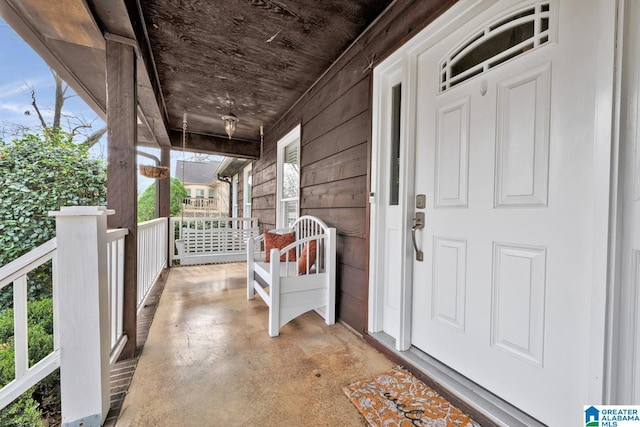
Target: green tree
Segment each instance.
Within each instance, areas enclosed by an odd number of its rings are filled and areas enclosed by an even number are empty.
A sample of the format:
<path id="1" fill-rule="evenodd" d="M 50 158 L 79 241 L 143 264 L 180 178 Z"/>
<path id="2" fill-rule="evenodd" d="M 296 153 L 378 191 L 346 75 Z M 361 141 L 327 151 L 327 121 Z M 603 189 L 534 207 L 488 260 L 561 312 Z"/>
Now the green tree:
<path id="1" fill-rule="evenodd" d="M 138 222 L 144 222 L 155 218 L 155 208 L 156 184 L 155 182 L 148 186 L 138 199 Z M 187 191 L 182 184 L 177 178 L 171 178 L 170 189 L 170 216 L 179 216 L 181 212 L 183 198 L 187 197 L 188 195 Z"/>
<path id="2" fill-rule="evenodd" d="M 10 142 L 0 141 L 0 266 L 4 265 L 45 242 L 55 236 L 55 222 L 53 217 L 48 216 L 49 211 L 58 210 L 61 206 L 76 205 L 106 205 L 106 166 L 103 160 L 92 158 L 86 145 L 73 143 L 72 135 L 58 130 L 50 137 L 28 134 Z M 34 280 L 30 277 L 30 298 L 38 299 L 46 290 L 41 280 Z M 0 295 L 0 309 L 7 306 Z"/>
<path id="3" fill-rule="evenodd" d="M 94 123 L 98 118 L 88 121 L 82 117 L 63 112 L 64 103 L 70 98 L 78 95 L 72 94 L 67 94 L 69 87 L 59 74 L 55 70 L 51 69 L 52 74 L 55 82 L 55 90 L 54 107 L 52 112 L 53 118 L 52 123 L 47 123 L 38 105 L 34 88 L 29 86 L 31 94 L 31 104 L 40 122 L 45 137 L 49 139 L 53 139 L 59 131 L 64 130 L 74 137 L 79 136 L 84 138 L 82 144 L 89 148 L 96 144 L 103 136 L 106 132 L 106 126 L 94 131 L 93 130 Z M 31 116 L 31 110 L 26 110 L 25 115 Z"/>

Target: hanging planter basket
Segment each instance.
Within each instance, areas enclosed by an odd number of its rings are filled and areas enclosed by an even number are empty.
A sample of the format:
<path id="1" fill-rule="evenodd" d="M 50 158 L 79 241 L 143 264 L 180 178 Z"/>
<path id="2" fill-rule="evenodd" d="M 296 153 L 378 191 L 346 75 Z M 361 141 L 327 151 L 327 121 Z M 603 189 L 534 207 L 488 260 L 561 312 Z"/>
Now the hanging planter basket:
<path id="1" fill-rule="evenodd" d="M 164 179 L 168 177 L 170 171 L 169 167 L 163 166 L 139 165 L 139 170 L 142 175 L 149 178 L 156 179 Z"/>

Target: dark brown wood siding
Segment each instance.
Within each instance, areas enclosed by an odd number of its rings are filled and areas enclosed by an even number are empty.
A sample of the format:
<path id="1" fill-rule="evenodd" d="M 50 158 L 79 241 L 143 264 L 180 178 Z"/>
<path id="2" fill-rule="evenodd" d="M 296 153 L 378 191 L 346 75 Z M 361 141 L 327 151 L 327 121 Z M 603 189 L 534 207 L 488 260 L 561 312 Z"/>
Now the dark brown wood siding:
<path id="1" fill-rule="evenodd" d="M 301 168 L 300 215 L 315 215 L 337 229 L 338 238 L 337 255 L 337 308 L 338 318 L 360 332 L 366 333 L 367 318 L 369 211 L 368 198 L 371 168 L 371 90 L 372 68 L 453 4 L 457 0 L 439 0 L 435 1 L 398 1 L 392 4 L 379 20 L 362 35 L 333 65 L 325 74 L 273 128 L 266 130 L 263 156 L 253 165 L 253 216 L 259 217 L 262 231 L 275 228 L 277 141 L 297 125 L 301 123 Z"/>

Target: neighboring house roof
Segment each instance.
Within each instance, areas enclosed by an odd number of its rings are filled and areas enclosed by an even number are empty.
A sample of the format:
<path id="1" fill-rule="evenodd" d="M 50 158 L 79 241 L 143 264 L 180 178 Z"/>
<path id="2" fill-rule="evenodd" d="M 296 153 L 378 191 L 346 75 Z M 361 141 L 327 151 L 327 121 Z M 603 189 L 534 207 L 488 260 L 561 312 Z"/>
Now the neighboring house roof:
<path id="1" fill-rule="evenodd" d="M 218 180 L 218 177 L 215 172 L 218 167 L 220 162 L 216 161 L 206 162 L 199 162 L 185 161 L 177 160 L 175 177 L 179 179 L 182 184 L 200 184 L 209 185 Z"/>

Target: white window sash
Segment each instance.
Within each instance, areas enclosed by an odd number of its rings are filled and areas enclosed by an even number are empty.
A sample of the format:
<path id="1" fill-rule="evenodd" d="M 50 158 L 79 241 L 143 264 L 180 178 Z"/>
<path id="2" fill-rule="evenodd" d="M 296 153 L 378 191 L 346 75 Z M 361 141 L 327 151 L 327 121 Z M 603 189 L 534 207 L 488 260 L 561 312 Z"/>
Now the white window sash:
<path id="1" fill-rule="evenodd" d="M 291 212 L 287 212 L 287 208 L 291 202 L 295 202 L 295 218 L 299 217 L 300 173 L 300 125 L 298 125 L 278 141 L 277 150 L 276 191 L 277 202 L 276 219 L 277 228 L 284 227 L 290 225 L 291 219 Z M 295 185 L 295 196 L 291 196 L 292 191 L 288 192 L 290 197 L 284 197 L 284 167 L 285 163 L 297 165 L 297 175 Z M 288 189 L 293 191 L 293 188 Z"/>

